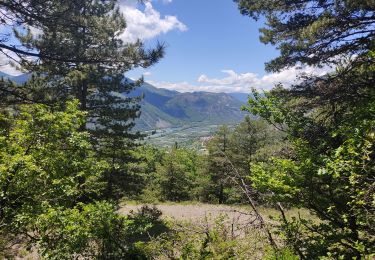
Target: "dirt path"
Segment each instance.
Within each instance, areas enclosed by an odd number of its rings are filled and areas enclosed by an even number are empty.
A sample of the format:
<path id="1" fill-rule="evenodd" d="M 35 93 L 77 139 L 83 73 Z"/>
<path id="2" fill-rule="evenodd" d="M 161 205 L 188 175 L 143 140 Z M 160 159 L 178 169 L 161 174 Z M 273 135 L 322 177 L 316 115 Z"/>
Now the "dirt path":
<path id="1" fill-rule="evenodd" d="M 243 207 L 239 207 L 222 205 L 198 204 L 184 205 L 186 204 L 157 204 L 148 206 L 156 206 L 163 213 L 162 217 L 172 219 L 179 221 L 186 221 L 194 223 L 203 223 L 209 221 L 209 222 L 213 221 L 219 217 L 225 215 L 228 222 L 239 223 L 237 224 L 250 222 L 255 216 L 247 209 Z M 123 205 L 119 211 L 122 214 L 127 214 L 132 211 L 137 212 L 143 205 Z"/>

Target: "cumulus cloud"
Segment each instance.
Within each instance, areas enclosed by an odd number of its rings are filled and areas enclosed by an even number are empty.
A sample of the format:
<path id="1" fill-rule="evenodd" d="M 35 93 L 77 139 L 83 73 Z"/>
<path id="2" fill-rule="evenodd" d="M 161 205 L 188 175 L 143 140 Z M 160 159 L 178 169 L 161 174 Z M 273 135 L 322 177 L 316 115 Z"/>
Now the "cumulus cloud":
<path id="1" fill-rule="evenodd" d="M 193 85 L 187 82 L 175 82 L 177 83 L 169 82 L 164 82 L 166 81 L 160 82 L 148 80 L 147 82 L 154 86 L 158 88 L 162 88 L 170 90 L 175 90 L 181 92 L 188 92 L 201 91 L 205 91 L 203 90 L 202 90 L 195 85 Z M 213 92 L 215 91 L 211 91 L 209 92 Z"/>
<path id="2" fill-rule="evenodd" d="M 17 76 L 22 74 L 25 73 L 19 70 L 13 65 L 12 64 L 11 60 L 13 59 L 17 59 L 13 53 L 11 52 L 7 52 L 7 54 L 1 53 L 0 54 L 0 71 L 4 73 L 8 74 L 12 76 Z M 12 57 L 13 58 L 11 59 L 10 57 Z"/>
<path id="3" fill-rule="evenodd" d="M 145 3 L 144 8 L 139 9 L 139 0 L 120 0 L 120 9 L 123 13 L 126 19 L 127 25 L 127 29 L 121 36 L 122 39 L 127 42 L 135 42 L 137 39 L 144 40 L 153 38 L 159 35 L 167 33 L 174 30 L 185 31 L 189 28 L 179 20 L 176 16 L 168 15 L 163 16 L 156 10 L 154 8 L 151 1 Z M 10 64 L 10 59 L 3 54 L 0 54 L 0 71 L 13 75 L 23 74 Z M 33 27 L 29 27 L 33 35 L 37 37 L 41 34 L 41 31 Z M 4 34 L 7 33 L 11 33 L 11 27 L 6 27 L 4 26 L 0 28 L 0 32 Z M 173 0 L 161 0 L 166 4 L 171 3 Z M 146 72 L 145 76 L 151 75 Z"/>
<path id="4" fill-rule="evenodd" d="M 177 16 L 167 15 L 163 16 L 156 10 L 154 8 L 151 2 L 146 2 L 144 5 L 144 10 L 140 10 L 137 6 L 137 2 L 128 0 L 120 2 L 120 10 L 124 15 L 127 23 L 127 27 L 125 31 L 120 38 L 127 42 L 135 42 L 137 39 L 144 40 L 153 38 L 159 35 L 167 33 L 173 30 L 184 31 L 188 29 L 185 24 L 178 20 Z"/>
<path id="5" fill-rule="evenodd" d="M 306 67 L 302 69 L 295 67 L 277 73 L 273 73 L 260 76 L 254 73 L 238 73 L 233 70 L 221 70 L 227 76 L 220 78 L 211 78 L 204 74 L 198 77 L 196 84 L 191 84 L 187 82 L 172 83 L 170 82 L 149 82 L 157 87 L 184 92 L 204 91 L 213 92 L 238 92 L 249 93 L 253 87 L 260 90 L 268 90 L 273 88 L 277 84 L 282 84 L 287 87 L 298 81 L 298 77 L 304 74 L 307 75 L 324 75 L 330 69 L 326 68 L 321 68 Z"/>
<path id="6" fill-rule="evenodd" d="M 34 37 L 37 37 L 42 35 L 43 33 L 43 31 L 37 28 L 32 26 L 28 26 L 27 28 L 28 28 Z"/>

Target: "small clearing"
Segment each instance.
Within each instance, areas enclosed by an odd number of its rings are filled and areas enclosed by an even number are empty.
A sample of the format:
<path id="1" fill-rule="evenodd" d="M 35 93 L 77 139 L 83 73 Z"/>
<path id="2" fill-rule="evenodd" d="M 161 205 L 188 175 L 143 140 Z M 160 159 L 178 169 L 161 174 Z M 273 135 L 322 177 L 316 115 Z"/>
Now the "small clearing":
<path id="1" fill-rule="evenodd" d="M 255 219 L 255 214 L 249 207 L 241 206 L 218 205 L 206 204 L 141 204 L 137 205 L 131 204 L 124 204 L 119 211 L 120 213 L 125 215 L 131 212 L 137 212 L 143 205 L 154 206 L 163 213 L 162 217 L 166 219 L 172 219 L 181 222 L 188 222 L 200 224 L 214 221 L 219 218 L 225 216 L 226 221 L 238 224 L 242 224 L 250 222 Z M 267 220 L 269 215 L 273 215 L 278 213 L 268 209 L 267 210 L 261 209 L 261 214 Z"/>

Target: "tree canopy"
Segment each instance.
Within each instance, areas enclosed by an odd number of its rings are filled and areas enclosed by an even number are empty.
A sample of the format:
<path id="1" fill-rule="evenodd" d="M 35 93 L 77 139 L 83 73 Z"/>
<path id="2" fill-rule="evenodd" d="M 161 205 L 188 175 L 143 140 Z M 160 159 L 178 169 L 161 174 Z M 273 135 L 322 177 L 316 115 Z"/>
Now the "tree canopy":
<path id="1" fill-rule="evenodd" d="M 322 222 L 313 224 L 305 219 L 284 220 L 283 230 L 288 238 L 288 242 L 302 259 L 312 259 L 324 257 L 361 259 L 374 253 L 374 200 L 375 154 L 373 137 L 374 133 L 374 106 L 375 94 L 374 83 L 373 51 L 375 8 L 373 1 L 320 1 L 270 0 L 266 1 L 248 0 L 238 0 L 238 4 L 242 13 L 256 19 L 263 15 L 267 21 L 266 28 L 261 29 L 263 42 L 275 45 L 280 49 L 280 56 L 268 63 L 266 68 L 271 71 L 277 71 L 293 66 L 331 66 L 324 76 L 302 75 L 299 82 L 288 88 L 278 86 L 263 95 L 254 90 L 254 98 L 250 99 L 246 110 L 263 118 L 286 133 L 291 146 L 291 152 L 260 163 L 252 163 L 250 177 L 254 188 L 268 195 L 271 200 L 310 209 Z"/>
<path id="2" fill-rule="evenodd" d="M 375 21 L 375 3 L 371 0 L 303 0 L 299 1 L 291 0 L 236 0 L 242 14 L 258 19 L 263 15 L 266 19 L 266 27 L 261 29 L 261 37 L 260 39 L 263 43 L 275 45 L 280 49 L 280 56 L 267 63 L 266 68 L 271 71 L 278 71 L 286 67 L 298 65 L 325 65 L 340 64 L 343 57 L 350 58 L 356 58 L 359 62 L 363 59 L 368 60 L 367 56 L 368 50 L 373 48 L 373 42 L 375 34 L 375 30 L 373 25 Z"/>

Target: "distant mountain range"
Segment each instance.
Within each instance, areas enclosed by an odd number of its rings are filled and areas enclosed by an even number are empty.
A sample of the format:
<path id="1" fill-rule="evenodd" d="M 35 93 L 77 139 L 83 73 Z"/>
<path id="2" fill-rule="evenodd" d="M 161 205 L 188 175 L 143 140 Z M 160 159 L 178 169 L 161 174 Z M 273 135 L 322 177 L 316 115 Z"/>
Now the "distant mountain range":
<path id="1" fill-rule="evenodd" d="M 137 120 L 136 125 L 138 129 L 146 130 L 172 127 L 195 124 L 234 124 L 240 122 L 246 114 L 240 110 L 241 106 L 245 104 L 244 99 L 245 94 L 235 93 L 236 94 L 201 92 L 183 93 L 155 87 L 145 82 L 144 84 L 132 93 L 138 95 L 144 94 L 144 99 L 142 103 L 141 117 Z"/>
<path id="2" fill-rule="evenodd" d="M 0 79 L 1 77 L 9 79 L 17 83 L 18 84 L 22 84 L 26 82 L 30 77 L 30 74 L 23 74 L 16 76 L 12 76 L 3 72 L 0 71 Z"/>
<path id="3" fill-rule="evenodd" d="M 196 124 L 212 125 L 213 124 L 234 124 L 240 122 L 244 117 L 246 113 L 242 112 L 240 109 L 246 102 L 248 94 L 244 93 L 220 93 L 202 92 L 182 93 L 175 91 L 155 87 L 145 82 L 143 85 L 132 92 L 131 96 L 145 95 L 142 103 L 141 116 L 136 122 L 136 129 L 141 130 L 148 130 L 165 128 Z M 30 75 L 25 74 L 17 76 L 13 76 L 0 72 L 0 77 L 8 78 L 19 84 L 25 83 Z"/>

